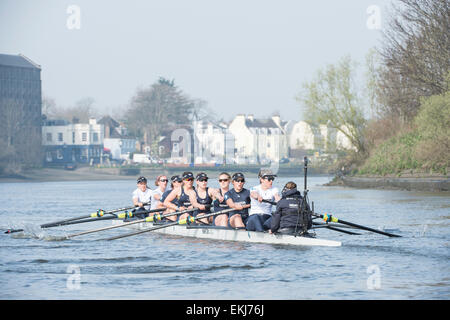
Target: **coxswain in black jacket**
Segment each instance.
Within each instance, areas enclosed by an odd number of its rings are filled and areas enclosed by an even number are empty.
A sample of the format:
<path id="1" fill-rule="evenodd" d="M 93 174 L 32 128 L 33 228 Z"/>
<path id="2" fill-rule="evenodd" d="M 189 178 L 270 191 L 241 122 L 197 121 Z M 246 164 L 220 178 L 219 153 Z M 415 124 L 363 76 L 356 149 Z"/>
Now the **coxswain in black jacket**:
<path id="1" fill-rule="evenodd" d="M 276 210 L 273 216 L 271 226 L 271 232 L 290 233 L 288 234 L 297 233 L 302 233 L 304 230 L 304 224 L 306 224 L 307 229 L 311 229 L 312 223 L 311 216 L 307 214 L 302 214 L 301 211 L 303 198 L 295 186 L 293 189 L 284 189 L 282 193 L 282 199 L 277 204 Z"/>

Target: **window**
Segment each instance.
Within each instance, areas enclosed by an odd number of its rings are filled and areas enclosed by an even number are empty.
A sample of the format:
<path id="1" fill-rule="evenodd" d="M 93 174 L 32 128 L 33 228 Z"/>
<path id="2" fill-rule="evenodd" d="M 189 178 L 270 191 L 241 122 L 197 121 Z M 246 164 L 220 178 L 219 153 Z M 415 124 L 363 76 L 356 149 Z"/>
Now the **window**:
<path id="1" fill-rule="evenodd" d="M 52 133 L 46 133 L 46 141 L 48 142 L 52 142 Z"/>
<path id="2" fill-rule="evenodd" d="M 85 142 L 87 141 L 87 133 L 86 132 L 82 132 L 82 141 Z"/>
<path id="3" fill-rule="evenodd" d="M 63 142 L 63 133 L 59 132 L 58 135 L 58 140 L 59 142 Z"/>
<path id="4" fill-rule="evenodd" d="M 72 143 L 75 144 L 75 132 L 72 132 Z"/>
<path id="5" fill-rule="evenodd" d="M 98 142 L 99 138 L 98 140 L 98 134 L 99 133 L 95 132 L 93 134 L 93 142 Z"/>
<path id="6" fill-rule="evenodd" d="M 56 152 L 57 158 L 58 159 L 60 160 L 63 159 L 63 153 L 61 149 L 57 149 L 57 154 Z"/>

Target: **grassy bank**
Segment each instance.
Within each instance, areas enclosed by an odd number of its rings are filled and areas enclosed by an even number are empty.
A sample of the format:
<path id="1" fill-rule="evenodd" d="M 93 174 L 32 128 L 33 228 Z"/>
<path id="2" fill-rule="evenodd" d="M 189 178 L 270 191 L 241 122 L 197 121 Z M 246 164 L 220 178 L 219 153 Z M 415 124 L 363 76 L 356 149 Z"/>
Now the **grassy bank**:
<path id="1" fill-rule="evenodd" d="M 450 91 L 442 95 L 431 96 L 422 100 L 421 108 L 413 123 L 410 124 L 409 127 L 399 131 L 396 135 L 376 146 L 371 151 L 369 157 L 359 169 L 357 173 L 360 175 L 386 175 L 390 174 L 401 175 L 405 173 L 421 175 L 433 174 L 437 173 L 443 175 L 447 175 L 450 167 Z"/>

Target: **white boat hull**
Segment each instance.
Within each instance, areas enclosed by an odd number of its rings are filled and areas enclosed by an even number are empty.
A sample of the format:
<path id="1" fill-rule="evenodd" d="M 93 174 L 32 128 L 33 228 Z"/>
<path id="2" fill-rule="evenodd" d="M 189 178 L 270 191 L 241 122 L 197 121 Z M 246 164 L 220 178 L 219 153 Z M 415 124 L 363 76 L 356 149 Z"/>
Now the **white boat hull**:
<path id="1" fill-rule="evenodd" d="M 287 235 L 277 234 L 270 234 L 266 232 L 258 232 L 248 231 L 241 229 L 236 230 L 234 229 L 207 227 L 173 225 L 171 226 L 151 231 L 153 233 L 196 238 L 229 241 L 234 241 L 256 243 L 261 243 L 287 245 L 314 246 L 327 246 L 331 247 L 342 246 L 341 242 L 337 241 L 307 237 Z M 129 225 L 126 227 L 138 230 L 144 230 L 158 225 L 148 222 L 144 222 Z M 123 220 L 113 220 L 114 225 L 123 224 Z"/>

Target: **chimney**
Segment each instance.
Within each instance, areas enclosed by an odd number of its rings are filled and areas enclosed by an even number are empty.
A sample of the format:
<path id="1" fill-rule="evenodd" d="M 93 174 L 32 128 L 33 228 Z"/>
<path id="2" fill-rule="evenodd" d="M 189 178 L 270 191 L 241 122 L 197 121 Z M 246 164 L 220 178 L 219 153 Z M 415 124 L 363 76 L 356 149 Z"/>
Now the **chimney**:
<path id="1" fill-rule="evenodd" d="M 254 120 L 254 115 L 253 114 L 249 114 L 247 117 L 247 119 L 253 122 Z"/>
<path id="2" fill-rule="evenodd" d="M 272 120 L 280 127 L 281 127 L 281 123 L 280 116 L 278 115 L 274 115 L 273 117 L 272 115 Z"/>

